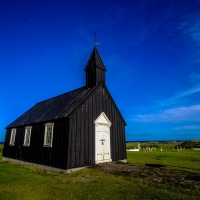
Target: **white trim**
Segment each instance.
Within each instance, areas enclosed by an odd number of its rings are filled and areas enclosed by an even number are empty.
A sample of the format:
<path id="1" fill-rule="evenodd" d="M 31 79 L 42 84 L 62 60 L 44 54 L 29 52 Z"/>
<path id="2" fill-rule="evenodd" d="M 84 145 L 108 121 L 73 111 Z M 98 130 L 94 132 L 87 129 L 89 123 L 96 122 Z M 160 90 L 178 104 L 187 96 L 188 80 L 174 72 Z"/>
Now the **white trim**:
<path id="1" fill-rule="evenodd" d="M 34 163 L 32 163 L 24 161 L 13 159 L 5 157 L 2 157 L 2 160 L 5 161 L 13 162 L 26 165 L 35 167 L 41 169 L 53 171 L 58 172 L 62 172 L 69 173 L 75 171 L 80 170 L 86 167 L 87 167 L 89 166 L 75 168 L 67 169 L 62 169 L 48 166 Z"/>
<path id="2" fill-rule="evenodd" d="M 95 127 L 95 161 L 96 165 L 98 163 L 108 162 L 112 162 L 111 156 L 111 152 L 110 137 L 110 127 L 112 124 L 104 112 L 102 112 L 98 118 L 94 121 Z M 108 127 L 107 133 L 106 133 L 108 137 L 102 135 L 102 137 L 106 137 L 107 138 L 102 138 L 101 142 L 102 141 L 105 145 L 105 140 L 108 147 L 108 153 L 106 153 L 104 155 L 104 151 L 103 149 L 101 153 L 102 154 L 98 154 L 100 150 L 99 151 L 99 147 L 100 143 L 98 134 L 101 134 L 98 131 L 99 127 L 101 127 L 104 126 Z M 97 157 L 101 155 L 103 154 L 103 156 L 102 160 L 101 160 Z M 108 156 L 105 160 L 104 157 L 107 154 L 108 154 Z M 104 147 L 102 148 L 104 149 Z"/>
<path id="3" fill-rule="evenodd" d="M 14 129 L 11 129 L 10 141 L 9 144 L 10 146 L 14 146 L 16 133 L 16 128 L 12 128 Z"/>
<path id="4" fill-rule="evenodd" d="M 30 146 L 30 142 L 31 136 L 32 126 L 29 126 L 25 127 L 24 141 L 23 146 Z M 28 143 L 26 143 L 27 139 L 27 133 L 29 129 L 30 131 L 30 133 Z"/>
<path id="5" fill-rule="evenodd" d="M 50 122 L 46 123 L 45 125 L 44 140 L 43 146 L 46 147 L 52 147 L 53 141 L 53 137 L 54 123 Z M 47 135 L 48 127 L 51 127 L 51 132 L 50 143 L 47 143 Z"/>
<path id="6" fill-rule="evenodd" d="M 95 125 L 100 124 L 108 125 L 110 127 L 112 124 L 104 112 L 102 112 L 98 118 L 94 121 Z M 102 116 L 106 119 L 106 122 L 100 122 L 100 120 Z"/>

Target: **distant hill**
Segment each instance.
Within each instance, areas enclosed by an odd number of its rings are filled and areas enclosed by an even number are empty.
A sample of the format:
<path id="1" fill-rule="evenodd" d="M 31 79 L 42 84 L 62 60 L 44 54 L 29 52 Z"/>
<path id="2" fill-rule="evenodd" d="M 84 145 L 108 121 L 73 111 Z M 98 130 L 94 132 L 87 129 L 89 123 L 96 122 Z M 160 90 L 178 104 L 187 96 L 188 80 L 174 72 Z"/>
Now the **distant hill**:
<path id="1" fill-rule="evenodd" d="M 0 144 L 4 144 L 4 142 L 2 141 L 0 141 Z"/>

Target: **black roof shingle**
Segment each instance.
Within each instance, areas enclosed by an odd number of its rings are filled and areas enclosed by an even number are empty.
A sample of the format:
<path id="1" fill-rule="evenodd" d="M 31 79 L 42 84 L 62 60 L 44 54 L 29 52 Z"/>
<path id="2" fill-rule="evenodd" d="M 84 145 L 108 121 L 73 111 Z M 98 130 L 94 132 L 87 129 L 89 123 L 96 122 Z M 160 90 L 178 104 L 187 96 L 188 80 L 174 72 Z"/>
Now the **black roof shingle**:
<path id="1" fill-rule="evenodd" d="M 96 87 L 87 89 L 86 87 L 82 87 L 77 89 L 63 94 L 37 103 L 30 109 L 10 124 L 5 128 L 10 128 L 19 126 L 26 125 L 39 122 L 48 121 L 61 118 L 66 117 L 87 97 Z"/>

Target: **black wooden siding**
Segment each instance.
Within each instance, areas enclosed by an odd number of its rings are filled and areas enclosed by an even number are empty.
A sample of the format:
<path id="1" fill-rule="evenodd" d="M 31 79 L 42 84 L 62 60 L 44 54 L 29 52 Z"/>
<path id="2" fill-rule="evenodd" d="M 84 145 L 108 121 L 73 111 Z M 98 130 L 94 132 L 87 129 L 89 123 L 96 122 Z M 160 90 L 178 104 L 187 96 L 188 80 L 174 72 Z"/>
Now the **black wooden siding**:
<path id="1" fill-rule="evenodd" d="M 89 98 L 85 100 L 81 106 L 73 113 L 69 120 L 69 146 L 68 163 L 67 168 L 72 168 L 93 165 L 95 162 L 95 126 L 94 122 L 99 116 L 103 111 L 107 116 L 112 124 L 110 128 L 110 132 L 111 138 L 110 137 L 111 145 L 111 159 L 114 161 L 126 159 L 125 134 L 125 124 L 118 111 L 106 89 L 101 85 Z"/>
<path id="2" fill-rule="evenodd" d="M 49 166 L 63 169 L 67 169 L 91 165 L 95 163 L 95 126 L 94 122 L 103 111 L 107 116 L 112 124 L 110 128 L 111 154 L 111 159 L 114 161 L 126 159 L 125 134 L 125 122 L 110 94 L 105 85 L 105 73 L 106 69 L 95 46 L 85 69 L 86 73 L 86 86 L 44 101 L 38 103 L 8 126 L 5 141 L 3 152 L 3 156 L 10 158 Z M 45 123 L 54 122 L 53 144 L 52 147 L 43 147 Z M 30 145 L 29 147 L 23 145 L 26 125 L 32 126 Z M 9 146 L 11 132 L 11 128 L 16 128 L 16 136 L 14 146 Z"/>
<path id="3" fill-rule="evenodd" d="M 99 84 L 97 83 L 104 82 L 105 85 L 105 71 L 101 70 L 103 69 L 96 68 L 92 68 L 86 71 L 86 84 L 87 88 L 91 88 L 97 85 Z"/>
<path id="4" fill-rule="evenodd" d="M 58 168 L 66 169 L 67 163 L 68 140 L 68 136 L 69 122 L 68 118 L 64 118 L 66 119 L 58 120 L 54 121 L 53 142 L 53 147 L 44 147 L 43 148 L 45 123 L 33 124 L 31 134 L 30 146 L 23 146 L 24 140 L 25 131 L 25 127 L 16 127 L 16 133 L 14 146 L 10 146 L 9 144 L 11 132 L 11 128 L 7 130 L 5 141 L 3 152 L 3 156 L 10 158 L 28 162 L 40 164 Z"/>
<path id="5" fill-rule="evenodd" d="M 82 102 L 68 118 L 64 118 L 46 122 L 54 122 L 53 143 L 52 147 L 43 147 L 44 137 L 45 122 L 29 125 L 32 126 L 30 146 L 29 147 L 23 146 L 25 131 L 25 126 L 16 127 L 16 137 L 14 146 L 9 146 L 11 128 L 8 128 L 7 131 L 3 153 L 3 156 L 10 158 L 49 166 L 63 169 L 67 169 L 91 165 L 95 163 L 95 126 L 94 122 L 103 111 L 107 116 L 112 124 L 110 128 L 111 158 L 114 161 L 126 159 L 125 136 L 125 123 L 113 100 L 104 84 L 103 83 L 98 85 L 88 97 Z"/>

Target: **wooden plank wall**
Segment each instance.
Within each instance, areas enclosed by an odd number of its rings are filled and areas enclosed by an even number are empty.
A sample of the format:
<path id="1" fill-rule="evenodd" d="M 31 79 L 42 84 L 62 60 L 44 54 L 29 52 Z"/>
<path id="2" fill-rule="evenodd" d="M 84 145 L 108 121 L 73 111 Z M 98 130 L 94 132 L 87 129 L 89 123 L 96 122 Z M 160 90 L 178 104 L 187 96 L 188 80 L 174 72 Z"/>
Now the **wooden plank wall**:
<path id="1" fill-rule="evenodd" d="M 105 71 L 101 70 L 103 69 L 95 68 L 96 72 L 96 85 L 101 82 L 101 81 L 105 83 Z"/>
<path id="2" fill-rule="evenodd" d="M 103 71 L 103 70 L 96 67 L 97 68 L 93 68 L 86 71 L 86 84 L 87 88 L 93 87 L 95 86 L 102 81 L 103 82 L 105 83 L 105 71 Z"/>
<path id="3" fill-rule="evenodd" d="M 7 130 L 6 136 L 3 153 L 3 156 L 10 158 L 24 161 L 34 163 L 45 165 L 58 168 L 65 169 L 67 165 L 68 137 L 68 131 L 69 127 L 68 118 L 63 120 L 58 120 L 54 121 L 53 143 L 53 147 L 43 147 L 44 137 L 44 133 L 45 123 L 41 123 L 32 125 L 31 138 L 30 142 L 30 146 L 23 146 L 24 140 L 25 131 L 25 127 L 18 127 L 16 133 L 15 141 L 14 146 L 9 146 L 10 137 L 11 133 L 11 130 Z"/>
<path id="4" fill-rule="evenodd" d="M 3 152 L 3 156 L 15 159 L 54 167 L 64 169 L 74 168 L 78 167 L 91 165 L 95 163 L 95 127 L 94 122 L 101 113 L 104 112 L 112 123 L 110 128 L 111 140 L 111 157 L 113 161 L 126 159 L 125 136 L 125 125 L 120 116 L 117 110 L 103 86 L 101 85 L 73 114 L 70 119 L 56 120 L 54 122 L 53 147 L 43 147 L 44 137 L 44 130 L 45 126 L 44 123 L 40 123 L 32 125 L 31 141 L 29 147 L 23 146 L 25 130 L 25 127 L 18 127 L 16 132 L 15 145 L 10 147 L 9 145 L 11 130 L 7 130 Z"/>
<path id="5" fill-rule="evenodd" d="M 71 117 L 69 120 L 69 146 L 68 163 L 67 168 L 72 168 L 93 165 L 95 162 L 95 126 L 94 122 L 101 113 L 104 112 L 112 123 L 110 130 L 111 138 L 111 157 L 113 161 L 121 160 L 126 159 L 125 125 L 120 116 L 117 110 L 103 86 L 101 85 L 77 110 Z"/>

